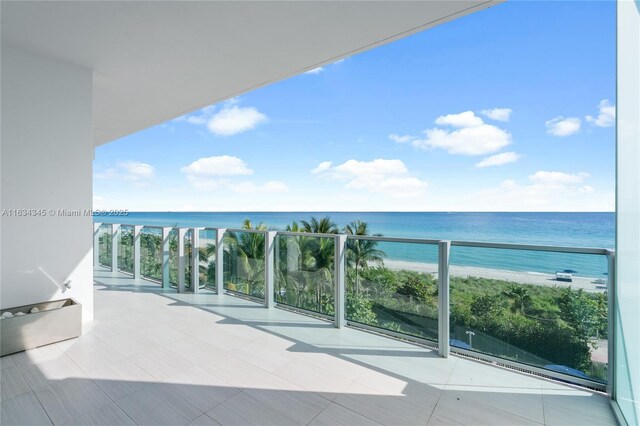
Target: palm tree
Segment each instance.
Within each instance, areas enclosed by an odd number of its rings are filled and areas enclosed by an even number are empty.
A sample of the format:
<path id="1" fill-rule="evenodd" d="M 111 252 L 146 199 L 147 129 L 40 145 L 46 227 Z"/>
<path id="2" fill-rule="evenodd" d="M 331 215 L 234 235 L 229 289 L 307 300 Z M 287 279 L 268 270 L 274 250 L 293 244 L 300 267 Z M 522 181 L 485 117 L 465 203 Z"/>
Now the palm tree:
<path id="1" fill-rule="evenodd" d="M 528 289 L 518 285 L 512 285 L 502 293 L 511 301 L 511 308 L 512 312 L 519 312 L 523 315 L 525 315 L 525 310 L 529 308 L 532 303 L 532 299 L 529 293 Z"/>
<path id="2" fill-rule="evenodd" d="M 236 282 L 238 275 L 242 275 L 243 293 L 259 297 L 264 296 L 264 267 L 265 245 L 265 236 L 263 233 L 243 232 L 239 233 L 231 232 L 225 237 L 228 247 L 225 251 L 225 255 L 229 266 L 229 272 L 232 273 L 231 266 L 235 266 Z M 245 219 L 241 229 L 266 231 L 268 227 L 262 223 L 254 227 L 249 219 Z"/>
<path id="3" fill-rule="evenodd" d="M 318 219 L 312 216 L 309 222 L 305 221 L 301 221 L 302 228 L 301 232 L 315 233 L 332 234 L 337 234 L 339 230 L 338 229 L 337 225 L 333 222 L 329 216 L 325 216 L 324 218 Z"/>
<path id="4" fill-rule="evenodd" d="M 369 240 L 347 239 L 347 259 L 348 265 L 354 265 L 355 269 L 355 293 L 359 292 L 359 272 L 357 268 L 368 269 L 370 262 L 377 262 L 379 265 L 383 264 L 383 258 L 386 254 L 382 251 L 377 249 L 377 241 Z M 365 236 L 369 235 L 369 231 L 367 222 L 356 220 L 345 226 L 344 231 L 347 235 L 356 235 Z M 381 234 L 374 234 L 374 236 L 381 236 Z"/>
<path id="5" fill-rule="evenodd" d="M 281 253 L 287 253 L 286 257 L 280 257 L 278 282 L 281 288 L 282 282 L 289 289 L 295 292 L 296 298 L 295 302 L 297 306 L 323 312 L 323 287 L 331 287 L 333 273 L 335 246 L 333 238 L 329 237 L 299 236 L 287 236 L 282 242 L 279 249 Z M 294 222 L 286 227 L 286 231 L 295 232 L 331 234 L 338 234 L 338 227 L 328 216 L 321 219 L 313 217 L 308 221 Z M 293 258 L 297 263 L 296 267 L 291 269 Z M 328 298 L 332 300 L 332 292 L 329 292 Z"/>
<path id="6" fill-rule="evenodd" d="M 215 281 L 215 272 L 216 268 L 215 261 L 211 261 L 210 259 L 215 256 L 216 251 L 216 247 L 215 243 L 208 243 L 205 247 L 201 247 L 198 249 L 200 282 L 207 283 Z"/>

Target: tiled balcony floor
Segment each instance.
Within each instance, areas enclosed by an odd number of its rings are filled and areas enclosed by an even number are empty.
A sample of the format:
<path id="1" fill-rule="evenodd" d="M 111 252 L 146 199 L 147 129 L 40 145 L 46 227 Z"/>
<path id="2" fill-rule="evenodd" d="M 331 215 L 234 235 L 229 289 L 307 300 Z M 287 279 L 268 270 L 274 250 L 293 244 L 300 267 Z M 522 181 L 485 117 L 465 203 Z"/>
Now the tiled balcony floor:
<path id="1" fill-rule="evenodd" d="M 616 424 L 606 398 L 600 394 L 454 356 L 444 360 L 428 349 L 349 328 L 339 330 L 325 322 L 279 309 L 271 310 L 238 298 L 205 292 L 197 295 L 162 291 L 157 285 L 101 270 L 95 270 L 95 321 L 87 326 L 83 337 L 2 358 L 2 424 L 92 424 L 307 425 L 339 425 L 384 424 L 389 425 L 490 424 L 505 425 L 528 424 L 570 425 Z"/>

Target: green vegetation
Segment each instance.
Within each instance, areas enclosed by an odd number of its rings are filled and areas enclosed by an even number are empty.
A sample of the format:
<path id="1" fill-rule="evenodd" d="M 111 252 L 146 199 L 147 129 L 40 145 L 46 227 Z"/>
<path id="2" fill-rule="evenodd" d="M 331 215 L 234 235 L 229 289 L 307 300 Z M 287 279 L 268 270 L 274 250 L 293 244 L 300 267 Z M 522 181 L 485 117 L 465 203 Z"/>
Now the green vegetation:
<path id="1" fill-rule="evenodd" d="M 606 365 L 594 362 L 591 355 L 599 339 L 607 339 L 607 293 L 590 293 L 569 288 L 522 284 L 500 280 L 472 277 L 450 277 L 451 338 L 454 345 L 501 357 L 539 366 L 554 364 L 577 369 L 596 379 L 606 381 Z M 346 315 L 349 320 L 426 339 L 438 341 L 438 288 L 436 278 L 431 274 L 404 270 L 394 271 L 384 266 L 385 253 L 378 249 L 378 241 L 367 239 L 348 239 L 346 247 Z M 277 235 L 275 250 L 275 300 L 279 303 L 327 315 L 334 315 L 334 240 L 331 236 L 297 235 Z M 265 235 L 260 232 L 226 232 L 224 239 L 224 289 L 264 299 Z M 341 229 L 328 217 L 291 223 L 286 231 L 314 234 L 336 234 L 340 232 L 350 235 L 369 236 L 368 223 L 355 221 Z M 160 234 L 150 231 L 141 233 L 141 267 L 143 275 L 161 280 L 162 247 Z M 215 245 L 210 237 L 198 250 L 200 262 L 200 282 L 211 287 L 215 284 Z M 133 231 L 122 231 L 119 259 L 121 270 L 132 270 Z M 100 237 L 100 263 L 110 265 L 111 247 L 109 234 Z M 247 219 L 241 227 L 245 230 L 268 230 L 265 224 L 254 225 Z M 173 283 L 177 273 L 176 256 L 170 255 L 170 272 Z M 171 255 L 177 246 L 177 236 L 172 234 L 170 242 Z M 186 255 L 191 256 L 191 245 L 185 244 Z"/>
<path id="2" fill-rule="evenodd" d="M 258 298 L 264 298 L 265 283 L 264 278 L 265 235 L 261 233 L 247 232 L 227 232 L 224 238 L 224 289 Z M 243 224 L 242 229 L 263 231 L 267 230 L 266 224 L 260 224 L 254 227 L 248 218 Z"/>

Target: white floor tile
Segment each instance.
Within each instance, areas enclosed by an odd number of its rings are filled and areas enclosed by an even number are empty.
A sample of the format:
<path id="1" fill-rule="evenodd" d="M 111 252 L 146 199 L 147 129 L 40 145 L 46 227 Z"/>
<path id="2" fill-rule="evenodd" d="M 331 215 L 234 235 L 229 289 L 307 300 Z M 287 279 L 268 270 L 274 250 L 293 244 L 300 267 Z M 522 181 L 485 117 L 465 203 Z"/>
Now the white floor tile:
<path id="1" fill-rule="evenodd" d="M 136 423 L 140 425 L 185 425 L 204 414 L 190 403 L 169 389 L 166 385 L 159 384 L 155 384 L 145 387 L 141 390 L 116 401 L 116 404 Z"/>
<path id="2" fill-rule="evenodd" d="M 0 386 L 1 396 L 0 400 L 4 401 L 29 392 L 31 391 L 31 389 L 22 375 L 18 367 L 14 365 L 0 370 Z"/>
<path id="3" fill-rule="evenodd" d="M 257 425 L 264 426 L 278 426 L 295 425 L 304 424 L 295 421 L 289 417 L 283 412 L 277 410 L 262 402 L 257 400 L 243 392 L 242 392 L 207 412 L 207 415 L 222 425 L 245 426 Z"/>
<path id="4" fill-rule="evenodd" d="M 100 408 L 110 403 L 111 399 L 91 380 L 83 379 L 69 379 L 35 391 L 35 394 L 54 424 L 62 424 L 96 409 Z"/>
<path id="5" fill-rule="evenodd" d="M 240 388 L 232 387 L 217 377 L 210 374 L 198 367 L 192 367 L 167 378 L 165 382 L 169 388 L 202 411 L 206 412 L 242 391 Z"/>
<path id="6" fill-rule="evenodd" d="M 21 363 L 17 365 L 32 390 L 36 390 L 59 382 L 71 378 L 78 378 L 83 374 L 82 370 L 70 359 L 60 352 L 60 357 L 37 363 Z"/>
<path id="7" fill-rule="evenodd" d="M 113 402 L 104 407 L 93 410 L 79 417 L 73 419 L 69 422 L 64 424 L 67 426 L 106 426 L 135 425 L 132 419 L 121 409 Z"/>
<path id="8" fill-rule="evenodd" d="M 146 384 L 158 382 L 156 379 L 129 359 L 124 359 L 109 365 L 89 372 L 82 376 L 92 380 L 114 401 L 142 389 Z"/>
<path id="9" fill-rule="evenodd" d="M 332 403 L 326 408 L 309 424 L 315 426 L 341 426 L 378 425 L 382 424 L 334 403 Z"/>
<path id="10" fill-rule="evenodd" d="M 3 425 L 10 425 L 14 426 L 23 425 L 27 426 L 38 425 L 51 425 L 52 423 L 38 400 L 33 393 L 30 392 L 2 402 L 0 410 L 0 416 Z"/>

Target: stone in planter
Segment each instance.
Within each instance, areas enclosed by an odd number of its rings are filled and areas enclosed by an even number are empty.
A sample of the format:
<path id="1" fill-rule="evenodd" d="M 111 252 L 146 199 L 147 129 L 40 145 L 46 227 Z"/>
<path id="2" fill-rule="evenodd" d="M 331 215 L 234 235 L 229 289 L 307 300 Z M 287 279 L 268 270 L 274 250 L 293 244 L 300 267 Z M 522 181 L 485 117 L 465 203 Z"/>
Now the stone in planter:
<path id="1" fill-rule="evenodd" d="M 11 312 L 14 316 L 0 319 L 0 356 L 2 356 L 80 336 L 82 331 L 82 309 L 80 304 L 71 298 L 11 308 L 0 311 L 0 316 L 6 312 Z M 17 315 L 20 311 L 23 315 Z"/>

